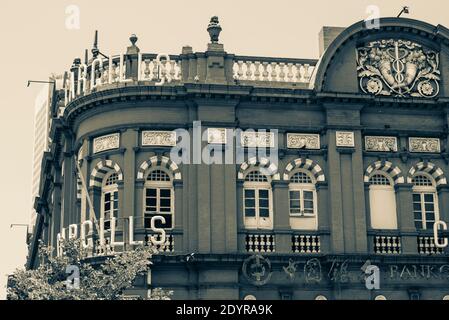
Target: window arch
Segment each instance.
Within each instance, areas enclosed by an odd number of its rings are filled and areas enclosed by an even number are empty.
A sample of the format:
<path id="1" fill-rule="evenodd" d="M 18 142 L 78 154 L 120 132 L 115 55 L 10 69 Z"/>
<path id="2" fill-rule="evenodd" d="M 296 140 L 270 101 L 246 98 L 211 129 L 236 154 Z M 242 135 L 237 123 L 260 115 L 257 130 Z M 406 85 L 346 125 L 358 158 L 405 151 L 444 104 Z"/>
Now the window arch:
<path id="1" fill-rule="evenodd" d="M 419 171 L 412 176 L 411 181 L 413 185 L 413 209 L 415 226 L 417 230 L 432 230 L 435 221 L 439 220 L 438 198 L 436 186 L 437 186 L 437 182 L 429 172 Z"/>
<path id="2" fill-rule="evenodd" d="M 144 176 L 145 178 L 143 199 L 144 197 L 144 202 L 143 206 L 144 212 L 144 224 L 145 228 L 151 228 L 151 219 L 156 216 L 161 216 L 165 218 L 165 222 L 164 224 L 158 221 L 154 225 L 159 228 L 170 229 L 174 228 L 174 191 L 173 182 L 174 178 L 172 173 L 165 168 L 160 166 L 155 166 L 149 168 Z"/>
<path id="3" fill-rule="evenodd" d="M 290 173 L 289 184 L 289 202 L 290 224 L 292 229 L 309 230 L 315 230 L 318 228 L 317 217 L 317 200 L 316 183 L 317 181 L 315 175 L 308 170 L 301 168 L 299 168 Z"/>
<path id="4" fill-rule="evenodd" d="M 376 229 L 388 229 L 392 230 L 397 229 L 397 221 L 396 196 L 394 186 L 397 179 L 397 174 L 393 177 L 383 170 L 378 170 L 378 169 L 371 172 L 368 177 L 369 189 L 370 215 L 371 228 Z"/>
<path id="5" fill-rule="evenodd" d="M 119 218 L 119 197 L 118 186 L 123 180 L 123 173 L 119 165 L 113 161 L 108 159 L 109 160 L 101 160 L 96 164 L 91 173 L 89 182 L 89 186 L 100 191 L 101 198 L 100 199 L 100 218 L 105 218 L 105 223 L 104 225 L 106 230 L 110 228 L 110 220 L 112 217 Z M 93 197 L 97 197 L 95 192 Z"/>
<path id="6" fill-rule="evenodd" d="M 271 177 L 265 174 L 265 171 L 261 171 L 260 168 L 252 168 L 244 174 L 243 195 L 244 224 L 247 229 L 273 229 L 273 209 L 272 196 Z"/>

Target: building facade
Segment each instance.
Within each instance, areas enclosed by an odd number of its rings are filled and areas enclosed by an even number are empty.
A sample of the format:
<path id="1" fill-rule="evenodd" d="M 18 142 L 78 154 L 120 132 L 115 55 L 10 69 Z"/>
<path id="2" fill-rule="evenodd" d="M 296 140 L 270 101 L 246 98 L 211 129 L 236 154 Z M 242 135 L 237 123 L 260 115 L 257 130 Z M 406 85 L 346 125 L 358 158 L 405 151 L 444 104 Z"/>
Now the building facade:
<path id="1" fill-rule="evenodd" d="M 45 151 L 48 151 L 49 141 L 50 118 L 49 90 L 49 86 L 45 85 L 39 93 L 35 101 L 34 130 L 33 164 L 32 169 L 32 193 L 31 197 L 32 203 L 32 209 L 30 222 L 30 226 L 33 227 L 36 221 L 36 213 L 34 209 L 34 199 L 39 193 L 39 188 L 41 173 L 41 168 L 42 158 Z"/>
<path id="2" fill-rule="evenodd" d="M 159 255 L 155 256 L 150 278 L 138 280 L 132 294 L 145 295 L 148 289 L 160 287 L 174 290 L 174 299 L 449 299 L 449 252 L 443 238 L 434 240 L 434 223 L 442 229 L 449 220 L 448 149 L 449 99 L 449 29 L 405 18 L 382 18 L 378 29 L 369 28 L 363 21 L 346 28 L 322 28 L 320 46 L 323 52 L 318 60 L 240 56 L 226 52 L 219 42 L 220 26 L 215 16 L 207 28 L 211 39 L 205 52 L 193 52 L 192 47 L 183 47 L 180 55 L 141 54 L 134 35 L 125 54 L 105 57 L 94 46 L 92 59 L 76 59 L 52 108 L 51 145 L 42 162 L 43 177 L 34 207 L 39 214 L 27 266 L 35 266 L 38 238 L 55 247 L 59 238 L 80 235 L 88 241 L 90 221 L 103 221 L 106 238 L 102 246 L 92 237 L 90 250 L 93 258 L 132 248 L 136 241 L 150 242 L 156 227 L 165 229 L 166 236 Z M 204 162 L 204 154 L 214 159 L 213 163 Z"/>

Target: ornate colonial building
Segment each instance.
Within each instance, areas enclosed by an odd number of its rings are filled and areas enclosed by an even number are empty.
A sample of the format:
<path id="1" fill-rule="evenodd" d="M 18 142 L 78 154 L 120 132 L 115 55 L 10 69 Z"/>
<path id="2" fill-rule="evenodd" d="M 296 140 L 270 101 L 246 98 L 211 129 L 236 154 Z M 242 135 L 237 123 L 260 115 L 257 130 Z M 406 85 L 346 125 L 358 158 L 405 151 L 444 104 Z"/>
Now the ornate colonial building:
<path id="1" fill-rule="evenodd" d="M 42 180 L 35 208 L 39 215 L 29 255 L 29 267 L 35 267 L 38 238 L 57 248 L 59 238 L 82 236 L 93 260 L 123 250 L 130 250 L 138 241 L 164 240 L 160 227 L 166 231 L 165 244 L 158 244 L 162 252 L 155 257 L 150 276 L 137 282 L 133 294 L 146 294 L 147 290 L 156 287 L 171 288 L 178 299 L 449 299 L 449 252 L 442 237 L 436 243 L 433 230 L 435 222 L 441 230 L 449 219 L 449 140 L 449 29 L 410 19 L 381 18 L 379 28 L 370 28 L 363 21 L 346 28 L 323 28 L 320 37 L 320 60 L 241 56 L 226 52 L 219 42 L 220 27 L 215 16 L 208 27 L 211 39 L 205 52 L 193 52 L 191 47 L 183 47 L 180 55 L 162 55 L 141 53 L 134 35 L 125 55 L 105 56 L 94 46 L 92 59 L 76 59 L 65 78 L 65 85 L 53 107 L 50 137 L 52 142 L 42 161 Z M 94 237 L 99 220 L 105 239 Z M 214 158 L 213 163 L 206 163 L 204 153 Z"/>

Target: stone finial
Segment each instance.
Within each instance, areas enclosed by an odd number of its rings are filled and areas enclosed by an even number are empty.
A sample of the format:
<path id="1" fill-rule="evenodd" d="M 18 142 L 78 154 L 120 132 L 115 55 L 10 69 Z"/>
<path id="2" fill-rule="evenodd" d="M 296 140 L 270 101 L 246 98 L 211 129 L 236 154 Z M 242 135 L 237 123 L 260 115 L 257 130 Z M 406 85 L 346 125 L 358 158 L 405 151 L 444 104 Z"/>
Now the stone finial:
<path id="1" fill-rule="evenodd" d="M 212 18 L 211 16 L 210 22 L 208 26 L 207 30 L 209 34 L 211 42 L 214 43 L 218 43 L 219 39 L 220 31 L 221 33 L 222 29 L 219 23 L 219 19 L 218 16 L 213 16 Z"/>
<path id="2" fill-rule="evenodd" d="M 137 43 L 138 38 L 135 34 L 132 34 L 129 39 L 133 47 L 134 45 L 135 47 L 136 41 Z"/>
<path id="3" fill-rule="evenodd" d="M 131 47 L 130 45 L 127 49 L 127 54 L 136 54 L 140 52 L 140 50 L 136 45 L 137 40 L 138 42 L 138 37 L 134 34 L 132 34 L 129 39 L 131 43 Z"/>

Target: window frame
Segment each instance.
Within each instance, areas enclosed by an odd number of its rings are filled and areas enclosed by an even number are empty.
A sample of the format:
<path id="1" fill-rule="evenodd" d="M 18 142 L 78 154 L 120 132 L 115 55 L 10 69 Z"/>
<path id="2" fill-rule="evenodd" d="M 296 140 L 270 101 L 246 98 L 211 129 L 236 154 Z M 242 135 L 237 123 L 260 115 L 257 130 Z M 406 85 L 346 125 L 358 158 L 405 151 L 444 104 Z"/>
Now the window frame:
<path id="1" fill-rule="evenodd" d="M 412 205 L 413 219 L 415 227 L 418 231 L 423 231 L 432 230 L 427 228 L 427 221 L 425 205 L 426 204 L 425 199 L 425 195 L 431 194 L 433 196 L 434 216 L 434 221 L 438 221 L 440 218 L 439 211 L 438 196 L 435 179 L 432 176 L 425 172 L 420 171 L 415 173 L 412 179 L 412 184 L 415 177 L 420 175 L 424 176 L 432 182 L 432 186 L 425 186 L 413 185 L 412 190 Z M 413 199 L 413 195 L 418 194 L 420 198 L 421 213 L 421 217 L 420 222 L 422 228 L 418 229 L 416 226 L 417 219 L 415 217 L 415 211 L 413 206 L 415 202 Z"/>
<path id="2" fill-rule="evenodd" d="M 398 230 L 399 224 L 397 197 L 395 187 L 395 183 L 393 179 L 387 172 L 380 170 L 374 170 L 369 176 L 368 182 L 369 186 L 368 188 L 369 204 L 369 213 L 370 227 L 376 230 Z M 393 198 L 394 204 L 394 220 L 395 218 L 394 228 L 390 227 L 386 227 L 384 224 L 382 228 L 377 228 L 374 225 L 374 211 L 372 205 L 373 197 L 373 193 L 377 191 L 386 191 L 390 192 Z M 375 175 L 380 175 L 384 177 L 388 181 L 389 185 L 383 184 L 375 184 L 370 181 Z"/>
<path id="3" fill-rule="evenodd" d="M 144 229 L 152 229 L 145 227 L 145 221 L 148 215 L 152 214 L 155 215 L 171 215 L 171 228 L 162 228 L 167 231 L 175 229 L 175 192 L 173 182 L 173 175 L 169 171 L 164 168 L 157 166 L 150 168 L 149 169 L 144 176 L 144 181 L 142 203 L 143 201 L 142 212 L 143 212 L 142 221 Z M 162 213 L 159 211 L 153 212 L 145 210 L 147 209 L 146 201 L 147 199 L 147 189 L 156 189 L 156 209 L 160 209 L 160 193 L 161 189 L 166 190 L 170 190 L 170 212 L 166 212 Z M 153 172 L 158 170 L 163 172 L 169 176 L 170 180 L 168 181 L 156 181 L 148 180 L 148 176 Z"/>
<path id="4" fill-rule="evenodd" d="M 109 232 L 110 228 L 106 228 L 106 223 L 111 221 L 112 217 L 116 218 L 116 226 L 119 217 L 120 211 L 120 199 L 119 192 L 118 183 L 116 182 L 110 185 L 105 185 L 110 176 L 118 173 L 112 169 L 111 171 L 107 172 L 103 178 L 101 189 L 101 203 L 100 218 L 103 218 L 105 223 L 105 230 Z M 109 217 L 106 217 L 105 206 L 106 202 L 105 198 L 106 194 L 111 194 L 111 201 L 110 199 L 111 208 L 107 211 L 109 211 Z M 117 208 L 115 208 L 115 200 L 117 200 Z M 115 199 L 114 193 L 118 194 L 117 195 L 117 199 Z M 115 211 L 117 214 L 117 216 L 114 215 Z"/>
<path id="5" fill-rule="evenodd" d="M 244 177 L 243 189 L 243 193 L 242 197 L 243 201 L 243 215 L 244 225 L 245 229 L 249 229 L 272 230 L 273 228 L 274 215 L 273 214 L 273 195 L 271 181 L 271 177 L 262 173 L 259 169 L 255 169 L 247 172 Z M 255 208 L 254 206 L 255 213 L 254 217 L 247 217 L 246 212 L 246 199 L 247 199 L 245 194 L 247 190 L 254 190 L 255 194 L 254 193 Z M 264 190 L 268 191 L 268 217 L 260 217 L 260 191 L 264 191 Z M 267 179 L 267 182 L 253 181 L 246 181 L 247 176 L 256 170 L 260 175 L 264 175 Z M 267 223 L 266 225 L 262 223 L 263 219 L 267 219 Z M 249 222 L 254 219 L 253 223 Z"/>
<path id="6" fill-rule="evenodd" d="M 289 216 L 292 218 L 316 218 L 318 215 L 318 200 L 316 188 L 316 181 L 315 176 L 311 175 L 309 171 L 302 169 L 298 169 L 291 174 L 289 178 L 288 194 L 289 198 Z M 291 194 L 292 190 L 294 192 L 300 192 L 300 213 L 292 213 L 291 200 L 292 202 Z M 304 200 L 305 200 L 304 195 L 304 191 L 312 192 L 313 204 L 313 213 L 305 213 Z M 291 182 L 291 180 L 296 173 L 302 173 L 307 175 L 311 179 L 311 183 L 301 183 Z"/>

